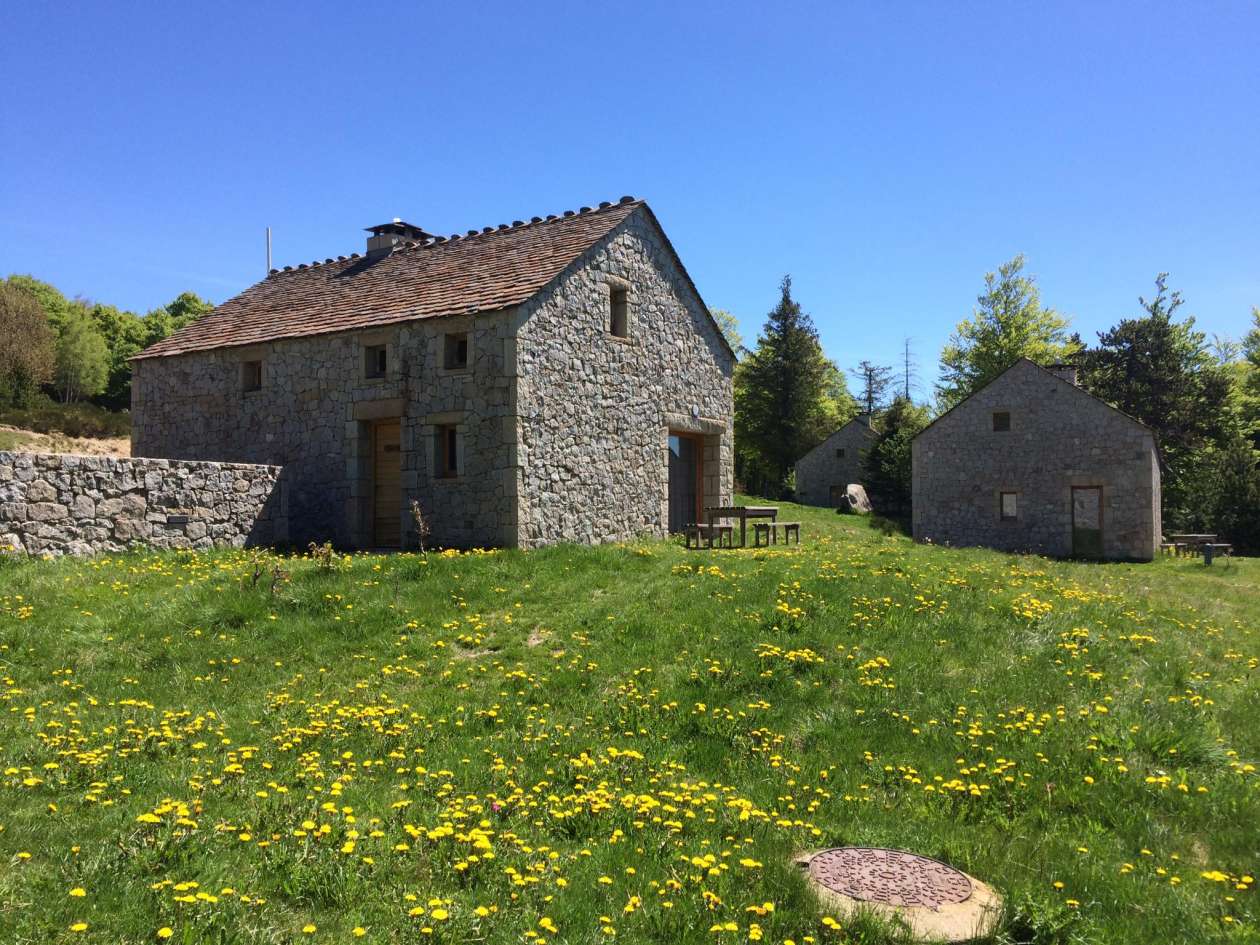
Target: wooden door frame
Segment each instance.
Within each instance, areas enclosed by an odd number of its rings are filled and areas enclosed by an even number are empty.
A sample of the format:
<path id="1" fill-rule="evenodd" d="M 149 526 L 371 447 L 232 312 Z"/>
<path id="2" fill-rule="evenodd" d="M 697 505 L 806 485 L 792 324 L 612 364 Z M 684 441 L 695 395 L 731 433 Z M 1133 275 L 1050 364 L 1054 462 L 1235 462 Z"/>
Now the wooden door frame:
<path id="1" fill-rule="evenodd" d="M 704 486 L 704 434 L 667 428 L 667 461 L 666 465 L 667 509 L 669 504 L 668 500 L 669 478 L 669 456 L 671 452 L 668 445 L 668 438 L 674 436 L 692 441 L 696 456 L 695 471 L 696 478 L 695 489 L 696 497 L 695 522 L 700 523 L 704 521 L 703 517 L 705 505 Z M 668 520 L 666 526 L 668 531 Z"/>

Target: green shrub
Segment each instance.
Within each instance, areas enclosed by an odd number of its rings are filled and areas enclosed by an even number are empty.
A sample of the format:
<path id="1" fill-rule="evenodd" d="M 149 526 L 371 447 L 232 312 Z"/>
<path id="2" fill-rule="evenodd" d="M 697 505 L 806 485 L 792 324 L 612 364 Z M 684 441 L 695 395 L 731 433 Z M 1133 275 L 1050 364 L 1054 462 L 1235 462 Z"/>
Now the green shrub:
<path id="1" fill-rule="evenodd" d="M 114 412 L 89 403 L 60 404 L 42 397 L 29 406 L 0 408 L 0 423 L 40 433 L 59 433 L 76 437 L 102 438 L 128 436 L 130 432 L 130 412 Z"/>

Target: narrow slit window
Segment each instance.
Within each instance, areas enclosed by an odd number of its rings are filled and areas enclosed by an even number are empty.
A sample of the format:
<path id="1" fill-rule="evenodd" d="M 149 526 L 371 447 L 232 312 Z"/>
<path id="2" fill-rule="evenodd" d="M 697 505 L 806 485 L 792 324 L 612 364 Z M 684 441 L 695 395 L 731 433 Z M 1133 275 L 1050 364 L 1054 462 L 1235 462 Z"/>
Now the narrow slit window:
<path id="1" fill-rule="evenodd" d="M 994 432 L 1008 432 L 1010 428 L 1011 417 L 1009 412 L 1005 411 L 993 412 L 992 419 L 992 428 Z"/>
<path id="2" fill-rule="evenodd" d="M 382 378 L 386 376 L 388 366 L 387 355 L 387 347 L 383 345 L 365 346 L 365 377 L 370 378 Z"/>
<path id="3" fill-rule="evenodd" d="M 623 288 L 611 288 L 610 293 L 610 331 L 612 335 L 622 338 L 628 338 L 628 290 Z"/>
<path id="4" fill-rule="evenodd" d="M 444 368 L 448 370 L 462 370 L 468 368 L 469 358 L 469 341 L 467 331 L 458 333 L 449 333 L 444 336 Z"/>
<path id="5" fill-rule="evenodd" d="M 1018 519 L 1018 493 L 1014 492 L 1000 492 L 1000 519 L 1006 521 L 1012 521 Z"/>
<path id="6" fill-rule="evenodd" d="M 453 425 L 444 425 L 436 428 L 435 435 L 435 478 L 456 478 L 459 473 L 458 455 L 459 451 L 459 440 L 457 427 Z"/>
<path id="7" fill-rule="evenodd" d="M 262 387 L 262 360 L 252 360 L 242 362 L 241 371 L 241 387 L 244 392 L 260 391 Z"/>

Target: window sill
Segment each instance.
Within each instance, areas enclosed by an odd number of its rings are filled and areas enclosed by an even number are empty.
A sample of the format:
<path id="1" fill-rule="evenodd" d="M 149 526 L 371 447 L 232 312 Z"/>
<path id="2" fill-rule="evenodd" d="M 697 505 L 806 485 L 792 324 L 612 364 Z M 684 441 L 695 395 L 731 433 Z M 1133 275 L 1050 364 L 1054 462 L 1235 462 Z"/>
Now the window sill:
<path id="1" fill-rule="evenodd" d="M 628 336 L 617 335 L 610 332 L 606 332 L 605 335 L 608 340 L 619 343 L 628 345 L 633 343 L 633 339 Z"/>
<path id="2" fill-rule="evenodd" d="M 473 373 L 472 369 L 469 365 L 464 367 L 449 368 L 445 367 L 439 368 L 438 372 L 438 376 L 444 377 L 449 376 L 456 376 L 469 375 Z"/>
<path id="3" fill-rule="evenodd" d="M 454 485 L 461 484 L 464 480 L 463 474 L 454 476 L 433 477 L 431 481 L 433 485 L 438 486 Z"/>

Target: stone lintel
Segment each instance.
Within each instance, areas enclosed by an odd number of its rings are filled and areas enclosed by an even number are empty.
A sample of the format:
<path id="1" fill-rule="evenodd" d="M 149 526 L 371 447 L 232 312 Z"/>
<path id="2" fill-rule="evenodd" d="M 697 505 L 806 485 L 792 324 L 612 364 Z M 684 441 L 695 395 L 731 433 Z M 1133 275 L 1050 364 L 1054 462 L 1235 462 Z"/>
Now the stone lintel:
<path id="1" fill-rule="evenodd" d="M 405 403 L 404 398 L 389 398 L 375 400 L 361 401 L 353 405 L 353 420 L 360 421 L 392 418 L 404 415 Z"/>

